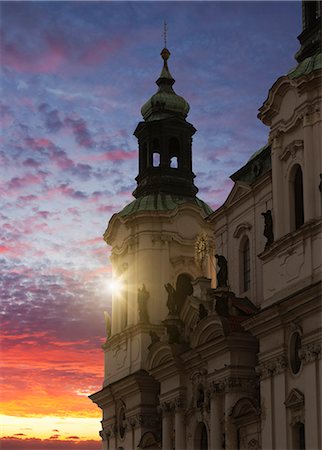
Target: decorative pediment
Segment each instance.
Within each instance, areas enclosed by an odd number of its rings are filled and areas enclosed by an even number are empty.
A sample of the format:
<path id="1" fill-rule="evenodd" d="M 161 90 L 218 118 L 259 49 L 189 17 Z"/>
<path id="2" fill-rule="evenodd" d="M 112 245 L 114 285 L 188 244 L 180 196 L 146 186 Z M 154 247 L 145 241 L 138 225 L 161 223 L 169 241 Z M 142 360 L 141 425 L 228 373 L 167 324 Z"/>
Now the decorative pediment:
<path id="1" fill-rule="evenodd" d="M 238 238 L 247 231 L 251 229 L 252 227 L 252 225 L 247 222 L 245 222 L 238 225 L 237 226 L 233 234 L 234 239 L 235 238 Z"/>
<path id="2" fill-rule="evenodd" d="M 253 417 L 258 416 L 260 412 L 254 400 L 246 397 L 244 397 L 237 401 L 237 402 L 233 408 L 231 413 L 233 421 L 234 420 L 239 420 L 246 417 L 255 416 Z"/>
<path id="3" fill-rule="evenodd" d="M 168 362 L 173 361 L 173 355 L 170 348 L 168 344 L 164 342 L 160 342 L 155 344 L 154 345 L 150 352 L 147 362 L 147 366 L 148 370 L 151 370 L 160 366 Z"/>
<path id="4" fill-rule="evenodd" d="M 223 330 L 221 321 L 217 315 L 212 314 L 199 322 L 194 330 L 193 335 L 191 341 L 191 346 L 194 348 L 205 343 L 210 341 L 218 337 L 223 335 Z"/>
<path id="5" fill-rule="evenodd" d="M 298 151 L 302 151 L 304 148 L 304 144 L 303 140 L 294 140 L 289 144 L 285 147 L 279 156 L 280 161 L 286 161 L 291 157 L 294 159 Z"/>
<path id="6" fill-rule="evenodd" d="M 148 431 L 143 434 L 137 447 L 138 450 L 148 449 L 152 450 L 161 448 L 161 444 L 159 440 L 158 441 L 155 435 L 155 434 L 150 431 Z"/>
<path id="7" fill-rule="evenodd" d="M 249 193 L 251 189 L 248 185 L 239 182 L 234 185 L 234 186 L 227 199 L 224 206 L 228 207 L 240 200 L 243 197 Z"/>
<path id="8" fill-rule="evenodd" d="M 287 398 L 285 402 L 285 405 L 287 408 L 294 409 L 302 408 L 304 405 L 304 394 L 300 391 L 298 389 L 294 388 L 295 389 L 292 389 Z"/>

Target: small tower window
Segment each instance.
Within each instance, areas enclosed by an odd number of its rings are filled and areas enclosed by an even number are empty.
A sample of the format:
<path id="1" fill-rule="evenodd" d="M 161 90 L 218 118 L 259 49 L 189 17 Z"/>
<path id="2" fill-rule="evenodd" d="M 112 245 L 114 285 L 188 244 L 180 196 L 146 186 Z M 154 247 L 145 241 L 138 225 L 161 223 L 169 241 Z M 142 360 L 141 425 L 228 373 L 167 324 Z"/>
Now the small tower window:
<path id="1" fill-rule="evenodd" d="M 179 168 L 180 163 L 179 159 L 180 151 L 180 145 L 178 139 L 174 137 L 172 137 L 169 142 L 169 158 L 170 158 L 169 162 L 169 166 L 172 168 Z"/>
<path id="2" fill-rule="evenodd" d="M 175 156 L 173 156 L 170 160 L 170 167 L 173 168 L 178 168 L 178 158 Z"/>
<path id="3" fill-rule="evenodd" d="M 160 165 L 160 147 L 159 140 L 157 139 L 153 139 L 152 143 L 152 147 L 150 153 L 151 162 L 149 163 L 154 167 L 159 167 Z"/>
<path id="4" fill-rule="evenodd" d="M 153 167 L 159 167 L 160 165 L 160 153 L 154 152 L 153 155 Z"/>
<path id="5" fill-rule="evenodd" d="M 242 289 L 244 293 L 250 289 L 250 247 L 249 240 L 247 237 L 242 247 L 241 257 L 242 261 Z"/>

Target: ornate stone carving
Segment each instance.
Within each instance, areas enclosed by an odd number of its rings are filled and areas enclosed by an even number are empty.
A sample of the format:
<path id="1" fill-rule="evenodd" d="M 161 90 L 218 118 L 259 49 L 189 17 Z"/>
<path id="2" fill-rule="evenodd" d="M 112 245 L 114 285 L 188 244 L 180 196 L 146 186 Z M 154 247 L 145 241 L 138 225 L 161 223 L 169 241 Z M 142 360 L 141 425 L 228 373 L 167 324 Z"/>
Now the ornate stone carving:
<path id="1" fill-rule="evenodd" d="M 100 436 L 103 441 L 107 441 L 110 437 L 111 435 L 110 431 L 103 430 L 102 429 L 99 433 Z"/>
<path id="2" fill-rule="evenodd" d="M 279 374 L 285 371 L 285 370 L 288 366 L 288 361 L 286 355 L 283 354 L 278 356 L 267 361 L 261 363 L 259 367 L 256 368 L 256 371 L 262 380 Z"/>
<path id="3" fill-rule="evenodd" d="M 321 344 L 318 342 L 314 342 L 304 346 L 303 345 L 299 351 L 299 356 L 305 365 L 306 364 L 310 363 L 320 358 L 321 358 Z"/>
<path id="4" fill-rule="evenodd" d="M 211 386 L 210 394 L 218 394 L 232 392 L 240 392 L 252 394 L 255 393 L 258 387 L 258 379 L 253 377 L 227 377 L 218 381 L 214 381 Z"/>
<path id="5" fill-rule="evenodd" d="M 236 228 L 233 234 L 234 239 L 235 238 L 239 238 L 241 235 L 246 233 L 246 231 L 250 230 L 252 227 L 250 223 L 245 222 L 240 224 L 239 224 Z"/>
<path id="6" fill-rule="evenodd" d="M 199 235 L 198 234 L 197 239 L 195 245 L 195 260 L 197 264 L 201 270 L 203 272 L 206 259 L 209 253 L 209 239 L 207 233 L 203 233 Z"/>
<path id="7" fill-rule="evenodd" d="M 264 231 L 263 233 L 267 240 L 265 244 L 265 249 L 269 247 L 273 244 L 274 240 L 273 226 L 273 222 L 271 210 L 267 210 L 266 212 L 261 213 L 261 214 L 264 218 Z"/>
<path id="8" fill-rule="evenodd" d="M 148 428 L 153 428 L 159 425 L 161 419 L 159 415 L 157 414 L 135 414 L 135 415 L 128 417 L 127 422 L 128 426 L 132 428 L 140 427 L 142 426 Z"/>
<path id="9" fill-rule="evenodd" d="M 287 145 L 279 156 L 280 160 L 285 161 L 291 156 L 294 159 L 298 151 L 303 150 L 304 146 L 304 144 L 303 140 L 294 140 L 294 141 Z"/>
<path id="10" fill-rule="evenodd" d="M 177 303 L 176 298 L 176 292 L 173 286 L 169 283 L 168 283 L 165 285 L 164 286 L 168 294 L 167 306 L 169 313 L 169 315 L 177 315 L 178 311 Z"/>
<path id="11" fill-rule="evenodd" d="M 173 412 L 173 411 L 175 407 L 174 402 L 170 400 L 168 400 L 160 403 L 159 408 L 161 410 L 162 414 L 167 414 Z"/>

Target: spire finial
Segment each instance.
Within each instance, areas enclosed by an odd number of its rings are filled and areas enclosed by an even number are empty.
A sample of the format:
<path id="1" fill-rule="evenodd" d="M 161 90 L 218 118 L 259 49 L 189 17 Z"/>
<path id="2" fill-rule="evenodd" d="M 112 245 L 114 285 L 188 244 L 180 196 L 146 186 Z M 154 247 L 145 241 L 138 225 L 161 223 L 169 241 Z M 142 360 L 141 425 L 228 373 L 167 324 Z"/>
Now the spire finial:
<path id="1" fill-rule="evenodd" d="M 167 35 L 168 27 L 166 21 L 164 21 L 164 28 L 163 32 L 164 44 L 165 49 L 167 46 Z"/>

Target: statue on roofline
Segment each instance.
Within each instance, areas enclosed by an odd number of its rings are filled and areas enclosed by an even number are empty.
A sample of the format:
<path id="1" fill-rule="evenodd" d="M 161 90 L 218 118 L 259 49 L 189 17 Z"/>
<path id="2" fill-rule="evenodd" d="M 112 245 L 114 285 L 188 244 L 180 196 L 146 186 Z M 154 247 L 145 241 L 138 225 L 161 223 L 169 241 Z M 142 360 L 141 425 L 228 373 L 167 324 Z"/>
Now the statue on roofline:
<path id="1" fill-rule="evenodd" d="M 227 287 L 228 285 L 228 267 L 227 261 L 225 257 L 221 255 L 215 254 L 215 258 L 217 259 L 217 262 L 219 269 L 217 273 L 217 288 Z"/>

